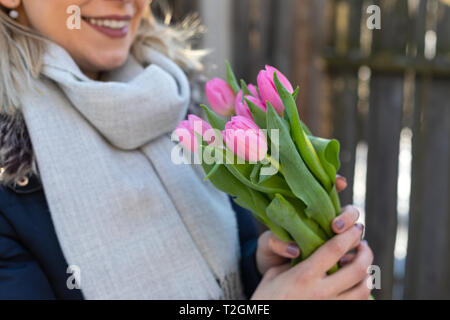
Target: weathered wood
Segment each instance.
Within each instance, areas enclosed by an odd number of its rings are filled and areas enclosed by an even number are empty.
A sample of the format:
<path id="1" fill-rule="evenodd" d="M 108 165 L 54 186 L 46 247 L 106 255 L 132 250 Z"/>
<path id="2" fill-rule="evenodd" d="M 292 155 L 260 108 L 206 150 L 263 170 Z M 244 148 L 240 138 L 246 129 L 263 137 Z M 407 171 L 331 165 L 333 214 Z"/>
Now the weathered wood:
<path id="1" fill-rule="evenodd" d="M 231 20 L 233 13 L 232 3 L 229 1 L 221 1 L 199 0 L 201 19 L 206 31 L 202 39 L 202 47 L 205 49 L 210 50 L 210 54 L 206 58 L 205 62 L 207 67 L 207 75 L 210 77 L 217 77 L 226 78 L 226 73 L 225 60 L 229 60 L 232 65 L 236 69 L 233 58 L 235 52 L 233 44 L 233 24 Z"/>
<path id="2" fill-rule="evenodd" d="M 446 78 L 435 78 L 425 76 L 419 78 L 417 82 L 417 91 L 413 151 L 413 163 L 411 205 L 407 262 L 406 266 L 405 299 L 450 299 L 450 239 L 449 235 L 450 219 L 450 93 L 450 80 Z M 449 28 L 449 19 L 440 19 L 437 26 L 437 60 L 445 61 L 450 51 Z M 449 17 L 450 8 L 440 5 L 440 17 Z"/>
<path id="3" fill-rule="evenodd" d="M 294 55 L 293 48 L 296 44 L 292 40 L 297 30 L 294 25 L 294 20 L 295 16 L 294 12 L 296 4 L 296 0 L 286 0 L 282 1 L 278 1 L 274 7 L 273 17 L 271 22 L 274 29 L 273 34 L 274 34 L 273 41 L 273 64 L 291 80 L 295 71 L 294 66 L 295 59 L 293 59 Z"/>
<path id="4" fill-rule="evenodd" d="M 415 102 L 413 118 L 412 157 L 411 187 L 410 202 L 409 223 L 408 230 L 417 230 L 421 224 L 420 217 L 421 219 L 420 211 L 415 209 L 422 207 L 421 187 L 423 179 L 423 154 L 421 151 L 424 137 L 421 133 L 422 129 L 422 119 L 423 109 L 426 104 L 423 100 L 426 96 L 423 91 L 427 89 L 423 84 L 423 76 L 416 76 L 422 78 L 422 82 L 416 82 Z M 408 231 L 408 246 L 406 260 L 404 280 L 404 297 L 408 299 L 413 298 L 413 293 L 417 291 L 417 287 L 418 283 L 416 278 L 418 265 L 416 263 L 420 258 L 420 253 L 412 249 L 418 247 L 420 242 L 420 235 L 416 234 L 412 238 Z M 413 38 L 417 51 L 415 55 L 416 60 L 424 61 L 425 34 L 427 14 L 427 0 L 420 3 L 413 27 L 414 33 Z"/>
<path id="5" fill-rule="evenodd" d="M 378 74 L 373 77 L 371 86 L 369 120 L 369 144 L 367 170 L 366 205 L 366 238 L 374 251 L 375 257 L 374 264 L 381 268 L 381 292 L 375 291 L 376 298 L 387 299 L 392 299 L 394 251 L 397 226 L 397 190 L 398 168 L 399 142 L 402 118 L 403 84 L 402 79 L 398 77 Z"/>
<path id="6" fill-rule="evenodd" d="M 332 102 L 334 126 L 333 137 L 339 140 L 341 145 L 340 159 L 341 161 L 341 169 L 338 173 L 347 179 L 347 189 L 340 194 L 341 203 L 345 205 L 353 203 L 353 191 L 355 167 L 356 148 L 358 141 L 358 113 L 357 109 L 358 99 L 358 91 L 357 93 L 358 81 L 357 76 L 353 73 L 348 73 L 344 74 L 337 74 L 332 76 L 333 88 L 333 97 Z"/>
<path id="7" fill-rule="evenodd" d="M 416 87 L 415 126 L 413 130 L 413 156 L 411 206 L 405 288 L 405 298 L 450 298 L 450 243 L 448 232 L 450 225 L 450 186 L 449 152 L 450 130 L 450 82 L 450 7 L 438 0 L 420 0 L 418 15 L 409 15 L 406 0 L 373 0 L 381 7 L 382 29 L 373 31 L 372 55 L 364 56 L 360 51 L 360 26 L 366 16 L 361 16 L 362 0 L 232 0 L 230 57 L 238 77 L 254 82 L 258 70 L 266 64 L 273 64 L 300 86 L 299 107 L 302 117 L 316 134 L 331 136 L 341 141 L 342 173 L 348 178 L 349 188 L 342 195 L 343 204 L 351 202 L 355 159 L 355 147 L 361 135 L 358 108 L 358 81 L 357 72 L 361 65 L 368 65 L 372 71 L 369 114 L 364 125 L 367 132 L 369 145 L 366 198 L 366 236 L 375 254 L 375 263 L 381 267 L 382 290 L 373 292 L 377 299 L 392 298 L 394 249 L 397 226 L 397 191 L 399 138 L 402 127 L 403 87 L 403 72 L 413 69 L 419 75 Z M 434 28 L 434 19 L 437 19 L 437 56 L 433 61 L 427 60 L 423 57 L 425 29 Z M 323 129 L 328 115 L 322 104 L 328 99 L 334 125 L 331 133 Z M 325 53 L 330 68 L 324 76 L 320 58 L 325 44 L 332 48 Z M 425 18 L 425 8 L 434 8 L 427 3 L 438 5 L 438 15 Z M 326 15 L 331 11 L 349 14 L 347 19 L 338 21 L 335 15 Z M 176 4 L 189 7 L 186 0 L 169 0 Z M 177 18 L 188 8 L 176 10 Z M 331 30 L 324 27 L 327 23 L 332 25 Z M 215 36 L 224 37 L 214 29 Z"/>
<path id="8" fill-rule="evenodd" d="M 438 3 L 437 17 L 438 19 L 436 31 L 437 38 L 436 49 L 437 55 L 435 59 L 437 63 L 443 66 L 443 67 L 450 68 L 450 6 L 443 3 Z"/>
<path id="9" fill-rule="evenodd" d="M 342 204 L 351 204 L 353 201 L 353 192 L 356 150 L 358 139 L 358 77 L 357 70 L 347 70 L 346 72 L 334 73 L 329 74 L 332 85 L 332 93 L 331 106 L 333 117 L 333 137 L 339 140 L 341 145 L 341 167 L 340 174 L 347 178 L 348 186 L 346 190 L 340 194 Z M 346 49 L 339 54 L 346 55 L 351 51 L 359 51 L 360 47 L 360 26 L 362 1 L 335 1 L 335 7 L 344 7 L 346 9 L 337 10 L 336 15 L 340 14 L 349 16 L 334 16 L 335 23 L 343 19 L 347 20 L 347 27 L 334 32 L 335 37 L 333 43 L 336 48 L 338 41 L 346 41 L 339 46 Z M 332 25 L 333 30 L 337 30 L 336 25 Z"/>
<path id="10" fill-rule="evenodd" d="M 394 280 L 393 268 L 394 264 L 394 252 L 397 229 L 397 192 L 399 141 L 402 124 L 403 92 L 403 80 L 402 76 L 373 73 L 371 81 L 369 121 L 369 144 L 367 170 L 366 209 L 366 219 L 367 231 L 366 236 L 375 254 L 374 264 L 378 265 L 381 269 L 381 290 L 374 292 L 375 297 L 381 299 L 391 299 Z M 408 13 L 405 0 L 377 1 L 382 9 L 383 22 L 382 29 L 374 31 L 374 41 L 372 47 L 373 53 L 388 52 L 392 54 L 406 53 L 406 35 L 408 28 Z"/>
<path id="11" fill-rule="evenodd" d="M 420 87 L 419 101 L 424 104 L 419 108 L 421 124 L 417 126 L 415 134 L 421 136 L 415 145 L 415 155 L 420 157 L 414 166 L 413 179 L 413 192 L 414 198 L 411 204 L 411 218 L 414 223 L 410 224 L 409 236 L 416 239 L 409 242 L 408 251 L 406 292 L 405 297 L 409 299 L 450 299 L 449 269 L 450 265 L 449 253 L 450 249 L 449 235 L 450 219 L 449 195 L 450 191 L 450 101 L 450 82 L 445 79 L 421 79 L 419 83 Z"/>
<path id="12" fill-rule="evenodd" d="M 237 76 L 245 79 L 249 82 L 256 81 L 258 71 L 264 68 L 264 64 L 273 64 L 273 35 L 274 29 L 273 18 L 274 6 L 275 4 L 273 0 L 234 0 L 233 5 L 234 45 L 235 49 L 234 54 L 234 64 Z"/>
<path id="13" fill-rule="evenodd" d="M 299 85 L 301 90 L 298 99 L 299 110 L 303 120 L 308 124 L 314 134 L 319 135 L 330 135 L 330 131 L 328 121 L 327 114 L 329 107 L 326 103 L 328 89 L 321 61 L 317 58 L 322 55 L 326 41 L 324 36 L 326 23 L 324 14 L 327 1 L 321 0 L 306 0 L 304 1 L 295 1 L 292 12 L 293 16 L 292 27 L 293 32 L 290 36 L 290 40 L 292 44 L 291 53 L 292 59 L 291 64 L 292 66 L 290 74 L 292 82 Z"/>

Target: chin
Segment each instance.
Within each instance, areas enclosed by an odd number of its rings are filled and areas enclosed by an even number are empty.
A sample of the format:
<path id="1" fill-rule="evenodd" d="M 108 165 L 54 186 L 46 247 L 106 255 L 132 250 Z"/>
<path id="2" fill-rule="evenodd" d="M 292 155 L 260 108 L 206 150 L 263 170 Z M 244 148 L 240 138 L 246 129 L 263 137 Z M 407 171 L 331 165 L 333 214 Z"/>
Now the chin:
<path id="1" fill-rule="evenodd" d="M 98 55 L 97 53 L 92 59 L 88 59 L 91 70 L 104 71 L 110 71 L 120 67 L 125 63 L 129 55 L 129 51 L 124 52 L 117 52 Z"/>

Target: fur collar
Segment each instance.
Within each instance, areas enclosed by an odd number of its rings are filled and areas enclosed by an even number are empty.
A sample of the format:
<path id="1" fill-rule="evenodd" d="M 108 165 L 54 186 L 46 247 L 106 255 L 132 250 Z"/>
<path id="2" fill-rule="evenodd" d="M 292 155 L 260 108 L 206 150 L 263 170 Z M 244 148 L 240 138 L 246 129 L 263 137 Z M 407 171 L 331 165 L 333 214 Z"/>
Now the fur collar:
<path id="1" fill-rule="evenodd" d="M 0 113 L 0 184 L 4 185 L 15 184 L 25 177 L 28 177 L 32 175 L 38 175 L 38 171 L 33 151 L 31 142 L 22 113 L 18 109 L 12 114 Z"/>

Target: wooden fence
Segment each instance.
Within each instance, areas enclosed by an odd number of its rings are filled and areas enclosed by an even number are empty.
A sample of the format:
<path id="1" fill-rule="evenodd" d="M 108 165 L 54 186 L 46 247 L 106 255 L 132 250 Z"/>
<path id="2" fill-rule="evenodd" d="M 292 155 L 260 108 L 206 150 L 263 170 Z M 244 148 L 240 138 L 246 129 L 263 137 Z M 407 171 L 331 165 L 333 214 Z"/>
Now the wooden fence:
<path id="1" fill-rule="evenodd" d="M 301 87 L 299 109 L 302 117 L 316 134 L 339 139 L 342 145 L 342 173 L 349 181 L 349 189 L 341 195 L 343 203 L 351 203 L 355 168 L 355 156 L 358 143 L 364 142 L 368 145 L 365 206 L 366 218 L 366 238 L 375 252 L 375 264 L 381 267 L 381 290 L 374 292 L 377 299 L 392 299 L 394 284 L 400 284 L 404 289 L 398 298 L 417 299 L 450 299 L 450 293 L 450 32 L 450 0 L 232 0 L 229 27 L 232 32 L 230 58 L 240 78 L 255 79 L 257 71 L 266 64 L 275 65 Z M 409 220 L 398 215 L 399 144 L 401 132 L 408 127 L 412 133 L 412 174 Z M 398 229 L 402 225 L 408 229 L 408 247 L 404 271 L 397 277 L 394 268 L 394 252 Z M 368 5 L 377 5 L 381 10 L 381 30 L 369 30 L 366 23 L 371 14 L 367 13 Z M 204 16 L 210 13 L 201 9 L 203 2 L 220 0 L 176 0 L 171 3 L 179 10 L 188 3 L 189 11 L 200 10 Z"/>

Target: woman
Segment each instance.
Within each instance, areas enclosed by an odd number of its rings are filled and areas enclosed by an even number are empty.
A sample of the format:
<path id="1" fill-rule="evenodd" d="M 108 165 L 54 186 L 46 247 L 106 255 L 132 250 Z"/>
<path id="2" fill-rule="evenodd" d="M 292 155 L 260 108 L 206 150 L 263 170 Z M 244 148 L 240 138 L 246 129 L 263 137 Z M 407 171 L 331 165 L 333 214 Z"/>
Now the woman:
<path id="1" fill-rule="evenodd" d="M 269 231 L 258 238 L 253 223 L 246 212 L 235 213 L 228 198 L 203 181 L 201 174 L 192 166 L 177 166 L 169 160 L 173 145 L 168 135 L 185 115 L 190 98 L 189 82 L 181 68 L 190 73 L 200 67 L 193 54 L 182 46 L 189 33 L 161 26 L 150 15 L 148 2 L 143 0 L 0 0 L 0 68 L 1 146 L 2 187 L 0 193 L 0 297 L 24 299 L 238 299 L 246 297 L 256 299 L 367 299 L 370 291 L 366 285 L 366 270 L 372 261 L 372 253 L 366 242 L 361 242 L 362 226 L 356 223 L 358 211 L 348 206 L 333 224 L 336 236 L 308 259 L 291 270 L 287 259 L 299 256 L 299 249 L 293 245 L 279 241 Z M 326 275 L 326 271 L 338 261 L 346 265 L 333 275 Z M 78 9 L 81 15 L 80 26 L 73 22 Z M 346 182 L 340 178 L 336 183 L 342 190 Z M 346 253 L 356 248 L 356 254 Z"/>

